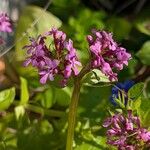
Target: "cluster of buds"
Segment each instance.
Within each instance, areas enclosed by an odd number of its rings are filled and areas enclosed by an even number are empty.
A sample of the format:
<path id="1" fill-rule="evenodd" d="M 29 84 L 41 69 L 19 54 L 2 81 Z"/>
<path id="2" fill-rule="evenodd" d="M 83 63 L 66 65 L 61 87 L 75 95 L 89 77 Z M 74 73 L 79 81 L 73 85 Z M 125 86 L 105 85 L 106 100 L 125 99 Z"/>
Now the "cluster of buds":
<path id="1" fill-rule="evenodd" d="M 27 45 L 23 48 L 27 49 L 27 52 L 29 55 L 27 59 L 24 63 L 25 66 L 27 66 L 31 63 L 33 67 L 37 67 L 40 77 L 40 83 L 45 84 L 49 78 L 50 81 L 53 81 L 55 76 L 58 75 L 62 77 L 63 78 L 61 81 L 61 86 L 66 86 L 66 84 L 69 78 L 73 76 L 77 76 L 79 72 L 79 71 L 78 67 L 82 65 L 81 64 L 78 60 L 76 53 L 76 49 L 73 46 L 73 42 L 71 39 L 67 40 L 66 38 L 66 34 L 54 28 L 48 32 L 43 35 L 41 35 L 36 39 L 32 38 L 30 39 L 31 43 L 30 45 Z M 47 46 L 46 41 L 46 40 L 49 36 L 51 37 L 53 42 L 52 46 Z"/>
<path id="2" fill-rule="evenodd" d="M 143 148 L 143 147 L 150 148 L 150 132 L 146 129 L 141 127 L 140 119 L 136 116 L 133 116 L 132 111 L 130 110 L 128 110 L 128 112 L 127 116 L 121 114 L 117 114 L 113 116 L 106 119 L 103 124 L 103 127 L 108 128 L 107 133 L 107 143 L 118 148 L 118 150 L 139 150 Z"/>

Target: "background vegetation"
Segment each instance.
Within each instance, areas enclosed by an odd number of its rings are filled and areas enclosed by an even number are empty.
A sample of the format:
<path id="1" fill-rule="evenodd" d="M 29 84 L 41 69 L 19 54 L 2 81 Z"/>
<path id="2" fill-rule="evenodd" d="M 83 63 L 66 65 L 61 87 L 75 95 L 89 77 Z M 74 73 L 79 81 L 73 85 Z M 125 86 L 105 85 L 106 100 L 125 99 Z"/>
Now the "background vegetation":
<path id="1" fill-rule="evenodd" d="M 122 1 L 116 0 L 54 0 L 45 12 L 44 8 L 47 2 L 48 1 L 45 0 L 41 1 L 36 1 L 32 2 L 21 10 L 18 21 L 14 23 L 13 43 L 16 45 L 5 56 L 1 57 L 0 78 L 0 86 L 1 90 L 0 95 L 0 150 L 30 150 L 34 149 L 39 150 L 64 150 L 66 141 L 67 117 L 68 107 L 70 100 L 72 86 L 61 89 L 55 83 L 46 85 L 44 86 L 39 84 L 37 73 L 33 68 L 26 68 L 22 67 L 22 63 L 26 56 L 22 48 L 22 47 L 28 43 L 28 36 L 35 36 L 46 31 L 53 26 L 59 27 L 62 29 L 74 40 L 75 46 L 78 50 L 78 54 L 82 62 L 88 61 L 88 46 L 85 38 L 92 28 L 103 29 L 113 32 L 115 39 L 132 54 L 133 59 L 129 62 L 129 66 L 124 69 L 119 75 L 119 81 L 123 81 L 128 79 L 132 79 L 136 82 L 144 82 L 143 96 L 147 103 L 142 105 L 142 110 L 146 109 L 145 121 L 143 124 L 148 128 L 150 124 L 149 119 L 150 110 L 149 112 L 150 103 L 149 101 L 150 93 L 150 23 L 150 6 L 148 0 L 126 0 Z M 78 110 L 78 120 L 75 132 L 75 142 L 74 144 L 75 150 L 95 150 L 114 149 L 106 144 L 105 131 L 102 127 L 102 123 L 108 115 L 107 110 L 112 107 L 109 99 L 111 92 L 112 85 L 105 79 L 101 78 L 99 86 L 94 86 L 90 83 L 85 84 L 82 88 Z M 30 28 L 29 27 L 38 17 L 39 19 L 36 25 Z M 26 31 L 26 35 L 22 33 Z"/>

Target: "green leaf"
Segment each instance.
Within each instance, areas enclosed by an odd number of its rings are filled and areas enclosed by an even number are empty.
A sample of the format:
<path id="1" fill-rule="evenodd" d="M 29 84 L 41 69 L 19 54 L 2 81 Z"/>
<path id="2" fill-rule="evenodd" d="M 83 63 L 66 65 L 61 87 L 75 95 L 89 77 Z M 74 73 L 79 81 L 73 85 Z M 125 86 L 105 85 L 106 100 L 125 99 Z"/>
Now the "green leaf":
<path id="1" fill-rule="evenodd" d="M 106 139 L 107 138 L 98 136 L 96 137 L 92 136 L 92 139 L 94 140 L 91 140 L 81 139 L 82 143 L 81 144 L 77 144 L 76 148 L 74 149 L 77 150 L 102 150 L 103 149 L 108 150 L 108 145 L 106 143 Z M 88 134 L 87 132 L 86 134 Z"/>
<path id="2" fill-rule="evenodd" d="M 69 36 L 75 41 L 75 46 L 78 50 L 77 53 L 78 53 L 80 57 L 80 61 L 83 63 L 86 63 L 89 59 L 88 45 L 85 39 L 86 36 L 88 35 L 92 28 L 99 29 L 101 30 L 104 29 L 105 25 L 103 21 L 103 20 L 106 16 L 105 12 L 101 11 L 90 11 L 92 10 L 85 8 L 83 8 L 77 12 L 77 16 L 75 17 L 73 17 L 71 16 L 68 21 L 69 21 L 67 28 L 66 26 L 66 31 Z M 89 22 L 89 18 L 93 18 L 90 20 Z M 89 23 L 84 23 L 87 22 Z"/>
<path id="3" fill-rule="evenodd" d="M 150 41 L 148 41 L 145 43 L 144 44 L 137 54 L 136 54 L 139 58 L 143 64 L 148 65 L 150 65 Z"/>
<path id="4" fill-rule="evenodd" d="M 112 32 L 117 40 L 121 40 L 126 38 L 129 34 L 131 30 L 131 24 L 126 20 L 122 18 L 115 18 L 117 17 L 113 18 L 115 17 L 111 18 L 112 19 L 108 20 L 107 25 L 108 30 Z"/>
<path id="5" fill-rule="evenodd" d="M 136 26 L 139 31 L 145 34 L 150 35 L 150 28 L 149 30 L 150 23 L 150 19 L 145 19 L 147 20 L 142 21 L 144 20 L 137 22 Z"/>
<path id="6" fill-rule="evenodd" d="M 0 110 L 3 110 L 8 109 L 8 108 L 12 103 L 15 97 L 15 88 L 14 87 L 9 89 L 8 89 L 0 92 Z"/>
<path id="7" fill-rule="evenodd" d="M 150 118 L 149 120 L 150 112 L 150 108 L 149 110 L 150 106 L 150 99 L 148 99 L 142 98 L 141 100 L 141 104 L 138 110 L 138 113 L 140 117 L 142 123 L 144 127 L 149 127 L 150 123 Z"/>
<path id="8" fill-rule="evenodd" d="M 23 105 L 27 103 L 28 103 L 29 97 L 28 84 L 26 79 L 21 77 L 20 76 L 21 84 L 21 99 L 20 104 Z"/>
<path id="9" fill-rule="evenodd" d="M 22 33 L 24 33 L 36 19 L 39 19 L 36 25 L 28 32 L 28 36 L 33 36 L 37 37 L 40 34 L 42 34 L 47 31 L 52 27 L 54 26 L 56 27 L 60 27 L 62 23 L 61 22 L 59 19 L 49 12 L 45 12 L 42 8 L 35 6 L 28 6 L 23 10 L 18 22 L 16 34 L 16 42 L 22 35 Z M 29 39 L 28 37 L 24 37 L 22 41 L 17 42 L 16 47 L 16 57 L 17 61 L 21 61 L 24 60 L 26 55 L 24 54 L 27 53 L 23 50 L 21 49 L 27 44 L 28 44 Z"/>
<path id="10" fill-rule="evenodd" d="M 150 15 L 150 10 L 148 9 L 144 9 L 144 11 L 140 13 L 140 14 L 135 22 L 135 25 L 138 30 L 143 33 L 147 35 L 150 35 L 150 18 L 149 13 Z"/>
<path id="11" fill-rule="evenodd" d="M 141 98 L 139 98 L 135 100 L 129 100 L 129 103 L 131 103 L 131 105 L 130 107 L 129 105 L 130 109 L 138 111 L 140 109 L 141 103 Z"/>
<path id="12" fill-rule="evenodd" d="M 144 83 L 140 82 L 142 83 L 138 83 L 131 87 L 128 92 L 128 96 L 130 99 L 135 100 L 137 99 L 142 95 L 144 87 Z"/>
<path id="13" fill-rule="evenodd" d="M 55 102 L 54 99 L 54 92 L 52 88 L 50 87 L 42 94 L 41 95 L 41 100 L 40 98 L 41 105 L 45 108 L 51 108 Z"/>
<path id="14" fill-rule="evenodd" d="M 55 87 L 55 91 L 54 94 L 55 92 L 54 99 L 58 105 L 63 106 L 68 106 L 70 102 L 71 94 L 71 89 L 68 87 L 66 87 L 62 89 L 56 88 Z"/>
<path id="15" fill-rule="evenodd" d="M 97 69 L 94 69 L 84 77 L 83 82 L 85 85 L 92 86 L 96 85 L 100 83 L 101 86 L 101 83 L 109 83 L 110 82 L 107 76 L 104 75 L 101 71 Z"/>

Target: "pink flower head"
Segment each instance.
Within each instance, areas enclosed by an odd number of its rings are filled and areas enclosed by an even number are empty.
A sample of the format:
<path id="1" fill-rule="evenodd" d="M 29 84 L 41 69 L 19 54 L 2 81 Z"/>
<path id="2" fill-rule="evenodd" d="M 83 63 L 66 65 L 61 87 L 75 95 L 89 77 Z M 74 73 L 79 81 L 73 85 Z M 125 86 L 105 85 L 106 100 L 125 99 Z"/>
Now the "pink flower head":
<path id="1" fill-rule="evenodd" d="M 12 32 L 12 28 L 10 19 L 9 18 L 6 13 L 0 13 L 0 31 L 3 32 Z"/>
<path id="2" fill-rule="evenodd" d="M 136 150 L 140 148 L 141 147 L 140 143 L 144 143 L 146 147 L 148 143 L 149 145 L 150 143 L 150 132 L 146 130 L 148 129 L 142 128 L 141 129 L 140 120 L 137 116 L 133 116 L 132 113 L 133 112 L 129 110 L 127 116 L 125 116 L 121 114 L 117 114 L 111 117 L 107 118 L 104 122 L 103 127 L 108 128 L 107 133 L 107 143 L 114 146 L 118 148 L 118 150 Z"/>
<path id="3" fill-rule="evenodd" d="M 105 31 L 102 31 L 92 30 L 92 35 L 88 35 L 87 38 L 87 40 L 89 44 L 89 48 L 91 53 L 92 63 L 92 68 L 97 68 L 101 70 L 105 75 L 109 77 L 110 81 L 115 80 L 117 80 L 117 73 L 115 73 L 115 70 L 119 70 L 118 71 L 123 69 L 123 65 L 128 65 L 128 61 L 131 57 L 132 56 L 128 53 L 126 51 L 123 47 L 121 47 L 113 40 L 112 35 L 112 34 Z"/>
<path id="4" fill-rule="evenodd" d="M 61 82 L 62 86 L 66 86 L 67 81 L 71 76 L 75 76 L 79 74 L 78 66 L 81 66 L 81 64 L 78 60 L 76 53 L 76 49 L 73 47 L 73 43 L 71 39 L 67 40 L 66 38 L 66 34 L 61 31 L 60 31 L 55 28 L 54 28 L 42 36 L 41 34 L 37 39 L 31 38 L 30 40 L 31 44 L 26 46 L 23 48 L 27 49 L 28 57 L 26 61 L 24 63 L 25 66 L 28 66 L 30 64 L 38 69 L 40 77 L 40 81 L 43 85 L 44 84 L 48 81 L 47 80 L 53 81 L 56 75 L 59 75 L 63 77 L 63 79 Z M 47 46 L 46 41 L 46 39 L 50 36 L 52 39 L 53 43 L 54 44 L 49 47 Z"/>

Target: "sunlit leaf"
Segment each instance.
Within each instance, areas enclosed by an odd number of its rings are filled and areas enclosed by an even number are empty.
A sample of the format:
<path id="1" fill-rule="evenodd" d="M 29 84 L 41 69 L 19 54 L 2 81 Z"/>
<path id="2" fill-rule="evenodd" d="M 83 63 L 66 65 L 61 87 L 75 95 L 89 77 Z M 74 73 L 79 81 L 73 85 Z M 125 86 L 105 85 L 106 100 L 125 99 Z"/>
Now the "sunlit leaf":
<path id="1" fill-rule="evenodd" d="M 15 108 L 15 115 L 17 120 L 18 120 L 24 116 L 25 112 L 25 110 L 23 106 L 21 105 L 16 107 Z"/>
<path id="2" fill-rule="evenodd" d="M 134 85 L 129 89 L 128 93 L 128 97 L 131 99 L 135 100 L 142 95 L 144 88 L 144 83 L 140 82 L 142 83 L 138 83 Z"/>
<path id="3" fill-rule="evenodd" d="M 95 85 L 99 86 L 103 85 L 104 82 L 107 86 L 108 83 L 110 83 L 110 81 L 107 76 L 104 75 L 101 71 L 97 69 L 94 69 L 84 77 L 83 82 L 85 85 L 92 86 L 97 86 Z"/>
<path id="4" fill-rule="evenodd" d="M 14 87 L 9 89 L 8 89 L 0 92 L 0 110 L 4 110 L 8 108 L 12 103 L 15 97 L 15 88 Z"/>
<path id="5" fill-rule="evenodd" d="M 20 99 L 21 97 L 20 104 L 23 105 L 25 104 L 28 103 L 29 97 L 28 85 L 27 80 L 21 77 L 20 79 L 21 81 L 21 95 Z"/>

